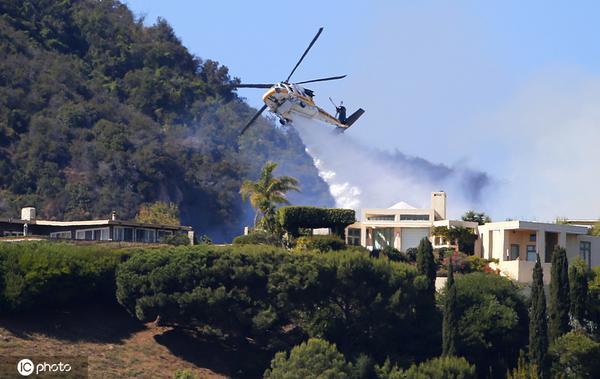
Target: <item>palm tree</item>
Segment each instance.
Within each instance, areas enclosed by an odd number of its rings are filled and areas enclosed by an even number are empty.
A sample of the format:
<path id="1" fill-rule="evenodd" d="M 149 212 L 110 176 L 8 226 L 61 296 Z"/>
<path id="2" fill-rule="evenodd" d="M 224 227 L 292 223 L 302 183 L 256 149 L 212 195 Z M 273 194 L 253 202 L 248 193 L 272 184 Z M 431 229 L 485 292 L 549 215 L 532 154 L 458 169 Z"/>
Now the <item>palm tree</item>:
<path id="1" fill-rule="evenodd" d="M 260 178 L 256 181 L 245 180 L 240 189 L 240 193 L 244 201 L 249 199 L 251 204 L 256 210 L 254 222 L 255 228 L 260 223 L 265 230 L 272 233 L 275 231 L 275 213 L 277 205 L 282 204 L 290 204 L 285 193 L 292 190 L 299 191 L 298 180 L 289 176 L 274 177 L 273 172 L 277 166 L 277 163 L 269 161 L 262 167 Z"/>

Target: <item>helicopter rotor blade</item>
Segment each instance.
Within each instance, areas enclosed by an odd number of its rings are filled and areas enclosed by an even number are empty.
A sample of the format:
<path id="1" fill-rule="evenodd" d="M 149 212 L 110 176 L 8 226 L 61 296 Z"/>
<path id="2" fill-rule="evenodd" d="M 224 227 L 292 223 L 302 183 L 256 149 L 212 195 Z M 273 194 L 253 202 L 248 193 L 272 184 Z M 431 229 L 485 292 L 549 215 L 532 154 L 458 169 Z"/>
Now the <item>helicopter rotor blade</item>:
<path id="1" fill-rule="evenodd" d="M 311 42 L 293 69 L 285 81 L 285 82 L 289 82 L 290 79 L 293 74 L 297 68 L 301 63 L 318 38 L 323 30 L 323 27 L 321 27 Z"/>
<path id="2" fill-rule="evenodd" d="M 238 84 L 233 87 L 237 88 L 270 88 L 274 86 L 274 84 Z"/>
<path id="3" fill-rule="evenodd" d="M 308 83 L 325 81 L 336 80 L 342 79 L 346 77 L 346 75 L 342 75 L 342 76 L 329 77 L 325 78 L 303 81 L 295 83 L 296 84 L 303 84 Z"/>
<path id="4" fill-rule="evenodd" d="M 264 104 L 251 119 L 244 127 L 241 131 L 240 134 L 240 136 L 244 134 L 248 128 L 252 125 L 257 118 L 266 110 L 267 106 L 266 103 L 265 106 Z"/>

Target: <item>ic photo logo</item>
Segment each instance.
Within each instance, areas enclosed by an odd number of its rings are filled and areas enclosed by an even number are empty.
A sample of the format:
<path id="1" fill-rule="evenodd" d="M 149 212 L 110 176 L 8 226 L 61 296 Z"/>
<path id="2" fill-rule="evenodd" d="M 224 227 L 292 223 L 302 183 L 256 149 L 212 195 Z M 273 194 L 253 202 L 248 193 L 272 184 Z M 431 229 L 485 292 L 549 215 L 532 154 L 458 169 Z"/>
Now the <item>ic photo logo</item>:
<path id="1" fill-rule="evenodd" d="M 34 370 L 34 365 L 32 361 L 28 359 L 21 359 L 17 364 L 17 372 L 23 376 L 28 376 L 32 374 Z"/>
<path id="2" fill-rule="evenodd" d="M 70 372 L 72 368 L 70 364 L 61 362 L 55 363 L 49 363 L 45 361 L 40 363 L 34 364 L 32 360 L 28 359 L 21 359 L 17 364 L 17 370 L 20 375 L 24 376 L 28 376 L 35 372 L 37 376 L 41 373 L 65 373 Z"/>

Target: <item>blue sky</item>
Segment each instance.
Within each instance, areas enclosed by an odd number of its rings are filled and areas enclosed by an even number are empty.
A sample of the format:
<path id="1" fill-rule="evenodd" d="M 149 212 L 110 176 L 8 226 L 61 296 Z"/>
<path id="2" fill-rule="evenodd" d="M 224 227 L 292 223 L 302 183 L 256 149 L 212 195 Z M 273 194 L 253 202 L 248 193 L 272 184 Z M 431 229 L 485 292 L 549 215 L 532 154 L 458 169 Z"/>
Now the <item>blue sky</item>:
<path id="1" fill-rule="evenodd" d="M 290 2 L 129 0 L 128 4 L 135 14 L 144 16 L 150 25 L 160 16 L 166 19 L 189 50 L 200 57 L 214 59 L 229 67 L 231 74 L 247 82 L 270 82 L 284 79 L 320 25 L 326 27 L 318 42 L 294 76 L 297 81 L 332 75 L 349 74 L 345 80 L 313 85 L 318 101 L 328 106 L 327 96 L 344 101 L 349 108 L 361 106 L 367 110 L 365 117 L 351 129 L 352 136 L 371 147 L 402 152 L 453 166 L 466 166 L 488 172 L 510 191 L 498 195 L 501 201 L 513 204 L 518 197 L 521 204 L 490 210 L 504 217 L 552 218 L 556 216 L 595 217 L 600 216 L 600 203 L 587 206 L 576 200 L 550 212 L 547 208 L 565 200 L 564 196 L 588 197 L 592 191 L 573 194 L 568 189 L 599 184 L 595 174 L 591 174 L 593 182 L 588 179 L 589 161 L 600 161 L 596 151 L 581 155 L 581 150 L 596 134 L 598 118 L 594 111 L 598 99 L 596 88 L 600 67 L 599 22 L 600 2 L 507 1 L 488 2 L 462 1 L 316 1 Z M 539 205 L 532 205 L 538 186 L 556 185 L 556 179 L 564 176 L 575 181 L 545 198 Z M 560 147 L 561 155 L 540 158 L 545 148 L 552 149 L 552 142 L 568 141 L 570 145 Z M 239 90 L 252 106 L 259 106 L 261 91 Z M 586 137 L 583 142 L 571 135 L 575 131 Z M 569 167 L 578 167 L 580 177 L 574 176 Z"/>

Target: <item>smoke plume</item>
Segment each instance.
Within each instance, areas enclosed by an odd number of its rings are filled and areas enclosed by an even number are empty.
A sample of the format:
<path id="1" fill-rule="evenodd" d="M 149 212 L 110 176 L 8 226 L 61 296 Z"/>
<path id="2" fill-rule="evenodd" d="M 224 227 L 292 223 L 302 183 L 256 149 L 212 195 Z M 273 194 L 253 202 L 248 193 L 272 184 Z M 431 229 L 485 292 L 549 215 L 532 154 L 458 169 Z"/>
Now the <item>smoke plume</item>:
<path id="1" fill-rule="evenodd" d="M 429 207 L 430 192 L 441 190 L 448 192 L 449 199 L 448 210 L 455 218 L 467 209 L 478 207 L 482 192 L 491 181 L 487 174 L 462 167 L 451 167 L 440 164 L 435 164 L 421 158 L 408 156 L 398 151 L 392 152 L 383 151 L 357 141 L 348 133 L 339 134 L 322 123 L 301 117 L 295 117 L 294 125 L 306 146 L 308 152 L 312 157 L 321 177 L 328 183 L 332 195 L 336 201 L 336 206 L 355 209 L 359 213 L 362 208 L 386 208 L 400 201 L 404 201 L 417 207 Z"/>

